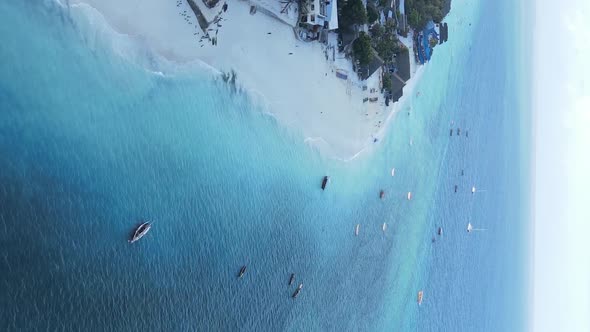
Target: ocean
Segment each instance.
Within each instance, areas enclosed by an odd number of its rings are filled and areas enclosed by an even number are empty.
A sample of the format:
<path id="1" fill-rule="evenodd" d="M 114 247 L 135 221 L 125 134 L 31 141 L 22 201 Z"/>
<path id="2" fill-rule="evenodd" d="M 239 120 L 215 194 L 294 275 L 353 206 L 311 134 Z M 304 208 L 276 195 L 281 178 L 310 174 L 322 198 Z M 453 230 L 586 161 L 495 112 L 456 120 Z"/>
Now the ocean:
<path id="1" fill-rule="evenodd" d="M 519 10 L 509 0 L 487 1 L 477 5 L 456 0 L 449 16 L 449 42 L 437 47 L 411 98 L 407 99 L 385 136 L 372 151 L 346 163 L 326 155 L 264 113 L 247 92 L 227 85 L 214 71 L 198 64 L 178 65 L 164 62 L 140 43 L 112 33 L 97 20 L 74 8 L 65 8 L 52 1 L 0 1 L 0 331 L 29 330 L 214 331 L 522 331 L 528 326 L 528 244 L 530 225 L 530 115 L 527 102 L 527 66 L 523 59 Z M 152 231 L 132 246 L 126 242 L 135 225 L 146 219 L 153 221 Z M 297 300 L 290 298 L 299 282 L 305 284 Z M 324 174 L 331 177 L 325 192 L 319 188 Z M 243 264 L 248 270 L 241 280 L 236 275 Z M 417 305 L 417 292 L 424 290 L 423 304 Z M 296 273 L 295 285 L 288 286 L 290 273 Z M 467 223 L 480 230 L 466 233 Z"/>

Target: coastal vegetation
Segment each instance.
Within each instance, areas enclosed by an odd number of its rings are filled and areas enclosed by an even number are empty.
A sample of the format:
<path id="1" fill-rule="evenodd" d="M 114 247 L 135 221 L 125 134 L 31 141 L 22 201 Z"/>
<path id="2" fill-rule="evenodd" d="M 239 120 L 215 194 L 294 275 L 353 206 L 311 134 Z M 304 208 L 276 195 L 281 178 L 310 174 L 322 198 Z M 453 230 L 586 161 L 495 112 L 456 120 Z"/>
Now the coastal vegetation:
<path id="1" fill-rule="evenodd" d="M 364 32 L 360 32 L 359 35 L 353 43 L 353 55 L 358 61 L 361 66 L 365 66 L 369 64 L 373 57 L 373 50 L 371 46 L 371 37 Z"/>
<path id="2" fill-rule="evenodd" d="M 372 37 L 372 42 L 373 46 L 379 55 L 386 63 L 391 61 L 394 54 L 398 53 L 401 49 L 397 36 L 395 32 L 395 24 L 391 20 L 386 22 L 385 27 L 377 24 L 371 29 Z"/>
<path id="3" fill-rule="evenodd" d="M 408 16 L 407 20 L 409 25 L 418 30 L 424 29 L 428 21 L 432 20 L 436 22 L 441 22 L 445 14 L 445 4 L 448 2 L 444 0 L 406 0 L 405 4 L 406 12 Z"/>
<path id="4" fill-rule="evenodd" d="M 367 13 L 362 1 L 360 0 L 347 0 L 340 4 L 339 2 L 340 7 L 338 20 L 340 28 L 349 31 L 353 31 L 354 27 L 360 25 L 367 23 Z"/>
<path id="5" fill-rule="evenodd" d="M 367 21 L 370 25 L 379 19 L 379 14 L 377 10 L 374 5 L 368 4 L 367 7 Z"/>

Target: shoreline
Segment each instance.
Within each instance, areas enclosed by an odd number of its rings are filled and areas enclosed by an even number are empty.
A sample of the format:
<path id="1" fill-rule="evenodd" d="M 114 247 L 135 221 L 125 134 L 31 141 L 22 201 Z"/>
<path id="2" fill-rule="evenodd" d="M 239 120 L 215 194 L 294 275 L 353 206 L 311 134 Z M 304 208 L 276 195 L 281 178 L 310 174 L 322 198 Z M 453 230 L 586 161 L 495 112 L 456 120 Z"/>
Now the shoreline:
<path id="1" fill-rule="evenodd" d="M 299 133 L 303 142 L 337 160 L 350 161 L 380 145 L 395 114 L 402 110 L 408 98 L 403 98 L 389 107 L 385 107 L 382 94 L 376 103 L 362 103 L 370 89 L 379 87 L 379 78 L 368 81 L 349 80 L 344 81 L 336 77 L 335 72 L 341 70 L 352 72 L 352 65 L 349 60 L 341 58 L 324 45 L 317 43 L 306 43 L 295 38 L 293 29 L 285 23 L 261 13 L 253 15 L 249 13 L 250 2 L 232 2 L 226 12 L 220 14 L 219 27 L 207 33 L 215 36 L 215 45 L 199 33 L 197 19 L 186 1 L 167 3 L 160 1 L 138 9 L 132 4 L 123 7 L 114 0 L 72 0 L 69 6 L 75 8 L 80 5 L 88 6 L 98 13 L 114 33 L 140 40 L 149 51 L 178 67 L 197 62 L 220 74 L 234 71 L 237 76 L 236 85 L 247 93 L 252 95 L 263 113 L 274 116 L 281 125 Z M 420 75 L 415 75 L 417 67 L 413 65 L 411 82 L 404 89 L 404 95 L 411 95 Z M 154 73 L 167 74 L 159 68 L 151 68 Z M 249 26 L 248 31 L 244 31 L 243 26 Z"/>

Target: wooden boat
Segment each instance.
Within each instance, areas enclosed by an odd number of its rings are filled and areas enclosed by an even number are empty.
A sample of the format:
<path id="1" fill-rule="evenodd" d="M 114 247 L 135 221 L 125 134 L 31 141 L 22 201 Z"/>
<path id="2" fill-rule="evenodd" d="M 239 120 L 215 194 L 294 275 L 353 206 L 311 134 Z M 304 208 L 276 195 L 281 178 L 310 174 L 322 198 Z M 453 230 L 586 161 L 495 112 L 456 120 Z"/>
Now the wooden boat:
<path id="1" fill-rule="evenodd" d="M 324 190 L 325 190 L 326 186 L 328 182 L 329 178 L 328 176 L 324 176 L 323 181 L 322 179 L 321 189 Z"/>

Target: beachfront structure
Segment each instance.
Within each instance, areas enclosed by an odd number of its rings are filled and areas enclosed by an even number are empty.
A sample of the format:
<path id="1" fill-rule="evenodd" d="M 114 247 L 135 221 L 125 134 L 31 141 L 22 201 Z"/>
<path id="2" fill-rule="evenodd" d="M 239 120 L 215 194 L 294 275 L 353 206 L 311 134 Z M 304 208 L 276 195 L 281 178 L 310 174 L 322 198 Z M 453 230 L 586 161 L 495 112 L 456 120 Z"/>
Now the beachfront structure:
<path id="1" fill-rule="evenodd" d="M 417 34 L 415 42 L 417 46 L 417 56 L 420 63 L 423 64 L 430 61 L 433 49 L 432 44 L 437 44 L 439 40 L 438 26 L 437 28 L 433 21 L 429 21 L 426 26 L 422 31 Z"/>
<path id="2" fill-rule="evenodd" d="M 300 19 L 300 23 L 316 31 L 319 29 L 332 30 L 338 29 L 338 19 L 337 0 L 306 0 L 305 12 L 303 10 Z"/>
<path id="3" fill-rule="evenodd" d="M 379 56 L 376 50 L 374 48 L 373 51 L 373 55 L 369 64 L 360 66 L 360 65 L 355 68 L 357 72 L 358 76 L 361 80 L 365 80 L 372 76 L 378 69 L 382 67 L 385 62 Z"/>
<path id="4" fill-rule="evenodd" d="M 390 75 L 391 81 L 392 82 L 390 91 L 388 91 L 390 99 L 394 102 L 399 100 L 403 94 L 403 88 L 406 84 L 410 77 L 410 64 L 409 51 L 405 48 L 402 52 L 396 54 L 395 61 L 395 66 L 386 74 Z"/>

